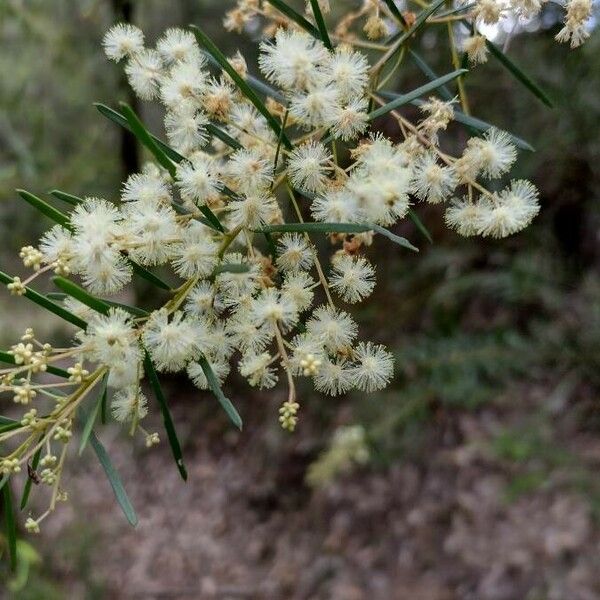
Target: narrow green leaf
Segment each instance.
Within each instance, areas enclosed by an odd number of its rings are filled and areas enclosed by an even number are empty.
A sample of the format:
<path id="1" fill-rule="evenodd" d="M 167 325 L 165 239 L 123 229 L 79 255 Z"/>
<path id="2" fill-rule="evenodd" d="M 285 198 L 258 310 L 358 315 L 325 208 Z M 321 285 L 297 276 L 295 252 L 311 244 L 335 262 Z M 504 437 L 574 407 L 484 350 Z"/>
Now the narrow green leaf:
<path id="1" fill-rule="evenodd" d="M 89 441 L 104 470 L 115 495 L 117 501 L 128 521 L 134 527 L 138 524 L 138 519 L 134 509 L 128 497 L 118 473 L 112 463 L 106 450 L 93 431 L 89 435 Z"/>
<path id="2" fill-rule="evenodd" d="M 55 222 L 65 227 L 69 228 L 69 219 L 66 215 L 40 198 L 22 189 L 16 189 L 17 193 L 27 202 L 32 206 Z"/>
<path id="3" fill-rule="evenodd" d="M 55 367 L 51 365 L 47 365 L 46 372 L 60 377 L 66 378 L 70 377 L 69 376 L 68 372 L 62 369 Z M 16 364 L 15 360 L 13 355 L 6 352 L 0 351 L 0 362 L 11 364 Z"/>
<path id="4" fill-rule="evenodd" d="M 216 137 L 229 146 L 234 149 L 239 149 L 243 147 L 240 143 L 224 131 L 215 125 L 211 123 L 206 125 L 206 130 L 214 137 Z"/>
<path id="5" fill-rule="evenodd" d="M 106 393 L 108 375 L 105 375 L 102 380 L 100 387 L 100 393 L 87 417 L 81 436 L 80 444 L 78 453 L 81 456 L 88 442 L 93 429 L 94 425 L 102 404 L 102 401 Z"/>
<path id="6" fill-rule="evenodd" d="M 492 55 L 512 74 L 514 78 L 521 82 L 529 91 L 548 107 L 553 108 L 553 103 L 544 90 L 527 75 L 497 46 L 486 38 L 486 45 Z"/>
<path id="7" fill-rule="evenodd" d="M 107 422 L 107 411 L 108 391 L 108 387 L 106 386 L 101 397 L 101 414 L 100 416 L 102 425 L 105 425 Z"/>
<path id="8" fill-rule="evenodd" d="M 233 80 L 241 91 L 265 118 L 278 138 L 280 134 L 280 126 L 277 120 L 268 110 L 260 98 L 249 85 L 237 72 L 230 64 L 225 56 L 214 43 L 199 27 L 192 25 L 191 27 L 199 44 L 205 47 L 208 52 L 213 56 L 220 66 Z M 287 149 L 291 149 L 292 145 L 284 132 L 282 136 L 283 143 Z"/>
<path id="9" fill-rule="evenodd" d="M 28 476 L 24 487 L 22 496 L 20 504 L 20 510 L 24 510 L 27 505 L 28 501 L 31 491 L 33 481 L 31 477 Z M 43 446 L 40 446 L 33 456 L 31 464 L 31 468 L 34 472 L 37 469 L 40 459 Z M 44 438 L 42 437 L 40 440 Z"/>
<path id="10" fill-rule="evenodd" d="M 5 519 L 5 530 L 9 553 L 10 567 L 12 571 L 16 570 L 17 564 L 17 541 L 16 522 L 14 514 L 10 484 L 6 481 L 2 487 L 3 497 L 3 511 Z"/>
<path id="11" fill-rule="evenodd" d="M 94 105 L 101 114 L 122 127 L 133 133 L 133 131 L 127 119 L 119 112 L 101 103 L 94 103 Z M 157 137 L 149 133 L 152 140 L 168 158 L 177 163 L 187 159 L 170 147 Z"/>
<path id="12" fill-rule="evenodd" d="M 374 224 L 334 223 L 312 222 L 306 223 L 290 223 L 266 226 L 259 231 L 264 232 L 295 232 L 316 233 L 361 233 L 369 231 L 374 231 L 386 237 L 397 244 L 418 253 L 418 249 L 407 240 L 378 225 Z"/>
<path id="13" fill-rule="evenodd" d="M 287 101 L 284 95 L 263 81 L 254 76 L 249 73 L 247 73 L 245 78 L 249 86 L 259 93 L 272 98 L 281 104 L 286 105 Z M 201 48 L 201 52 L 207 59 L 210 64 L 214 67 L 222 70 L 221 64 L 207 51 Z"/>
<path id="14" fill-rule="evenodd" d="M 409 209 L 408 214 L 411 219 L 417 228 L 430 243 L 433 243 L 433 239 L 430 233 L 418 216 L 412 209 Z"/>
<path id="15" fill-rule="evenodd" d="M 222 233 L 224 233 L 225 229 L 218 218 L 207 205 L 199 206 L 200 211 L 204 214 L 207 220 L 212 228 L 217 230 Z"/>
<path id="16" fill-rule="evenodd" d="M 52 278 L 53 283 L 67 294 L 82 303 L 96 311 L 104 315 L 108 314 L 110 307 L 106 302 L 93 296 L 77 284 L 69 280 L 59 276 L 56 276 Z"/>
<path id="17" fill-rule="evenodd" d="M 412 49 L 409 49 L 409 54 L 413 61 L 417 66 L 427 77 L 431 81 L 438 79 L 439 75 L 429 66 L 419 53 Z M 455 97 L 446 86 L 443 85 L 439 87 L 439 93 L 442 98 L 447 101 L 450 101 Z M 381 92 L 377 92 L 382 95 Z"/>
<path id="18" fill-rule="evenodd" d="M 128 263 L 130 264 L 134 273 L 157 287 L 167 291 L 171 291 L 171 286 L 164 281 L 153 273 L 144 267 L 140 265 L 131 259 L 127 258 Z"/>
<path id="19" fill-rule="evenodd" d="M 49 192 L 49 194 L 60 200 L 64 201 L 72 206 L 77 206 L 85 200 L 83 198 L 64 192 L 60 190 L 54 189 Z"/>
<path id="20" fill-rule="evenodd" d="M 19 421 L 3 416 L 0 415 L 0 426 L 13 425 L 20 425 Z"/>
<path id="21" fill-rule="evenodd" d="M 476 135 L 480 132 L 485 132 L 489 129 L 496 126 L 480 119 L 464 113 L 458 109 L 454 107 L 454 121 L 465 125 L 472 134 Z M 505 132 L 511 137 L 513 143 L 518 147 L 522 149 L 534 152 L 535 148 L 525 140 L 509 132 Z M 401 96 L 397 92 L 377 91 L 378 95 L 387 100 L 393 100 Z M 410 102 L 415 106 L 420 106 L 425 102 L 419 98 Z M 444 88 L 441 86 L 440 91 Z"/>
<path id="22" fill-rule="evenodd" d="M 436 0 L 418 14 L 412 26 L 405 31 L 400 31 L 393 36 L 388 41 L 388 43 L 393 45 L 384 57 L 388 59 L 412 36 L 424 25 L 426 21 L 438 8 L 444 4 L 446 0 Z"/>
<path id="23" fill-rule="evenodd" d="M 66 309 L 50 300 L 46 297 L 30 288 L 26 286 L 26 290 L 24 296 L 35 303 L 65 320 L 82 329 L 86 328 L 87 324 L 86 322 Z M 0 283 L 7 285 L 13 282 L 13 278 L 0 270 Z"/>
<path id="24" fill-rule="evenodd" d="M 103 301 L 111 307 L 120 308 L 124 310 L 137 317 L 147 317 L 150 313 L 147 311 L 138 307 L 122 303 L 112 301 L 112 300 L 103 299 Z"/>
<path id="25" fill-rule="evenodd" d="M 319 32 L 319 36 L 326 48 L 332 51 L 333 47 L 331 41 L 329 37 L 327 29 L 321 9 L 318 0 L 310 0 L 312 10 Z"/>
<path id="26" fill-rule="evenodd" d="M 172 177 L 175 177 L 176 171 L 176 167 L 174 163 L 167 155 L 164 151 L 156 142 L 151 134 L 147 130 L 135 112 L 128 104 L 121 102 L 120 105 L 122 114 L 126 119 L 133 133 L 136 137 L 154 156 L 159 163 L 169 172 Z"/>
<path id="27" fill-rule="evenodd" d="M 394 0 L 384 0 L 390 11 L 394 16 L 403 26 L 406 25 L 406 22 Z"/>
<path id="28" fill-rule="evenodd" d="M 310 34 L 317 39 L 321 39 L 319 30 L 312 25 L 307 19 L 288 5 L 288 3 L 281 0 L 266 0 L 274 7 Z"/>
<path id="29" fill-rule="evenodd" d="M 461 13 L 470 10 L 476 6 L 476 3 L 469 3 L 457 7 L 442 11 L 438 12 L 435 18 L 441 18 Z"/>
<path id="30" fill-rule="evenodd" d="M 202 354 L 198 361 L 205 375 L 210 389 L 217 399 L 234 425 L 241 430 L 243 425 L 242 420 L 238 412 L 232 403 L 224 394 L 220 386 L 219 382 L 208 361 Z"/>
<path id="31" fill-rule="evenodd" d="M 435 90 L 441 86 L 455 79 L 467 71 L 464 69 L 458 69 L 421 86 L 406 94 L 402 94 L 397 98 L 375 110 L 369 114 L 369 120 L 371 121 L 388 113 L 418 98 Z"/>
<path id="32" fill-rule="evenodd" d="M 149 381 L 160 407 L 163 421 L 171 449 L 176 465 L 183 480 L 187 481 L 187 472 L 183 460 L 183 455 L 169 408 L 161 387 L 158 376 L 155 370 L 147 350 L 144 357 L 144 365 Z"/>

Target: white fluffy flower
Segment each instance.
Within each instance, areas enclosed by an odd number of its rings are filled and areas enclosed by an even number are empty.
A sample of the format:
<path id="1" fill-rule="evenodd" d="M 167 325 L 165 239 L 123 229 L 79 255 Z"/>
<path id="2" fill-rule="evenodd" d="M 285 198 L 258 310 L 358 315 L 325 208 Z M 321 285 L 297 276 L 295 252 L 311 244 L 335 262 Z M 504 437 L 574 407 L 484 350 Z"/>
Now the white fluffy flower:
<path id="1" fill-rule="evenodd" d="M 143 330 L 143 341 L 157 369 L 163 372 L 176 372 L 184 368 L 187 362 L 193 359 L 198 350 L 195 331 L 192 322 L 183 318 L 183 313 L 179 312 L 174 313 L 170 321 L 166 310 L 152 312 Z"/>
<path id="2" fill-rule="evenodd" d="M 191 161 L 183 161 L 178 164 L 176 173 L 177 177 L 177 184 L 185 201 L 201 206 L 205 204 L 217 196 L 221 188 L 221 184 L 218 178 L 218 170 L 215 161 L 208 155 L 201 154 L 193 156 Z"/>
<path id="3" fill-rule="evenodd" d="M 502 238 L 517 232 L 529 225 L 539 210 L 537 189 L 529 182 L 524 180 L 512 181 L 510 187 L 491 198 L 480 199 L 480 212 L 477 225 L 479 234 L 498 238 Z"/>
<path id="4" fill-rule="evenodd" d="M 433 153 L 425 153 L 416 163 L 413 172 L 413 176 L 411 190 L 420 200 L 425 200 L 433 204 L 437 204 L 446 200 L 456 187 L 459 182 L 453 169 L 449 167 L 445 167 L 439 164 L 436 157 Z"/>
<path id="5" fill-rule="evenodd" d="M 190 32 L 177 28 L 169 28 L 158 41 L 156 45 L 157 50 L 164 61 L 168 64 L 184 61 L 200 61 L 202 56 L 196 43 L 194 35 Z"/>
<path id="6" fill-rule="evenodd" d="M 119 308 L 111 308 L 107 316 L 95 313 L 90 317 L 86 331 L 79 334 L 82 350 L 90 360 L 112 368 L 132 359 L 139 359 L 140 353 L 135 330 L 129 313 Z"/>
<path id="7" fill-rule="evenodd" d="M 249 228 L 257 228 L 266 223 L 270 222 L 278 213 L 279 208 L 275 199 L 271 196 L 255 193 L 230 202 L 228 205 L 229 215 L 229 223 L 231 227 L 236 227 L 241 226 Z"/>
<path id="8" fill-rule="evenodd" d="M 170 203 L 171 197 L 168 184 L 164 180 L 149 173 L 136 173 L 129 176 L 122 188 L 121 193 L 121 200 L 124 202 L 138 201 L 153 204 L 166 203 Z"/>
<path id="9" fill-rule="evenodd" d="M 178 240 L 180 231 L 176 219 L 176 214 L 170 206 L 164 205 L 154 205 L 142 202 L 132 202 L 125 205 L 124 212 L 127 234 L 131 237 L 133 246 L 129 249 L 129 255 L 135 260 L 145 265 L 154 265 L 163 264 L 171 257 L 173 244 Z"/>
<path id="10" fill-rule="evenodd" d="M 105 53 L 108 58 L 117 62 L 128 56 L 132 56 L 140 52 L 144 46 L 144 36 L 142 31 L 138 28 L 132 25 L 124 23 L 118 23 L 109 29 L 103 39 L 103 45 Z"/>
<path id="11" fill-rule="evenodd" d="M 134 385 L 120 390 L 115 394 L 111 402 L 111 411 L 114 418 L 120 422 L 125 422 L 135 420 L 139 420 L 145 417 L 148 411 L 147 406 L 147 400 L 138 385 Z"/>
<path id="12" fill-rule="evenodd" d="M 333 271 L 329 278 L 330 287 L 336 291 L 346 302 L 353 303 L 359 302 L 372 293 L 375 285 L 375 271 L 372 265 L 363 257 L 354 257 L 345 254 L 335 257 L 333 264 Z"/>
<path id="13" fill-rule="evenodd" d="M 208 73 L 202 69 L 202 65 L 198 62 L 187 63 L 177 63 L 170 71 L 168 76 L 161 79 L 160 86 L 160 95 L 163 102 L 170 110 L 180 110 L 183 103 L 187 103 L 197 109 L 201 107 L 202 96 L 206 90 L 208 82 Z"/>
<path id="14" fill-rule="evenodd" d="M 463 236 L 468 237 L 478 234 L 481 212 L 481 208 L 479 204 L 474 202 L 466 196 L 465 198 L 452 200 L 450 206 L 446 209 L 445 216 L 445 221 L 447 225 Z"/>
<path id="15" fill-rule="evenodd" d="M 269 353 L 264 352 L 259 354 L 249 353 L 243 356 L 239 363 L 239 370 L 241 375 L 246 378 L 251 386 L 261 389 L 267 389 L 271 388 L 277 383 L 278 379 L 275 370 L 272 366 L 272 358 Z"/>
<path id="16" fill-rule="evenodd" d="M 314 298 L 314 292 L 315 282 L 306 272 L 302 271 L 288 273 L 284 278 L 281 290 L 282 296 L 292 302 L 296 307 L 299 312 L 306 310 L 311 306 Z"/>
<path id="17" fill-rule="evenodd" d="M 301 190 L 305 190 L 311 192 L 317 192 L 323 190 L 328 180 L 328 174 L 331 170 L 330 164 L 333 158 L 331 154 L 324 145 L 318 142 L 312 141 L 295 148 L 291 153 L 288 159 L 288 174 L 293 185 Z"/>
<path id="18" fill-rule="evenodd" d="M 272 164 L 254 150 L 240 149 L 232 154 L 227 165 L 227 174 L 232 182 L 236 190 L 242 193 L 254 193 L 258 191 L 266 191 L 270 184 L 272 173 Z"/>
<path id="19" fill-rule="evenodd" d="M 212 315 L 222 309 L 215 295 L 215 291 L 212 284 L 208 281 L 201 281 L 190 292 L 187 297 L 185 307 L 185 313 L 193 317 L 202 317 L 208 315 Z"/>
<path id="20" fill-rule="evenodd" d="M 335 396 L 348 392 L 353 386 L 353 376 L 350 364 L 344 360 L 333 360 L 325 359 L 319 367 L 318 373 L 314 377 L 314 381 L 315 389 L 331 396 Z"/>
<path id="21" fill-rule="evenodd" d="M 516 149 L 508 133 L 492 127 L 486 131 L 483 138 L 474 138 L 469 141 L 473 143 L 473 150 L 478 156 L 480 163 L 480 168 L 487 177 L 492 178 L 496 178 L 509 171 L 516 159 L 517 155 Z"/>
<path id="22" fill-rule="evenodd" d="M 257 326 L 261 326 L 265 324 L 273 326 L 279 326 L 284 332 L 291 328 L 297 320 L 298 316 L 298 311 L 297 307 L 291 300 L 274 288 L 269 288 L 262 291 L 252 303 L 251 312 L 251 320 Z"/>
<path id="23" fill-rule="evenodd" d="M 167 113 L 165 117 L 165 128 L 169 142 L 176 150 L 186 156 L 197 150 L 205 145 L 209 138 L 206 129 L 208 121 L 205 115 L 201 112 L 191 103 L 182 103 L 179 108 Z"/>
<path id="24" fill-rule="evenodd" d="M 269 80 L 288 90 L 304 89 L 319 82 L 322 77 L 320 69 L 329 59 L 329 53 L 323 44 L 306 33 L 294 30 L 279 29 L 276 34 L 274 43 L 261 43 L 260 48 L 259 65 L 261 70 Z"/>
<path id="25" fill-rule="evenodd" d="M 344 188 L 335 190 L 329 191 L 323 196 L 319 196 L 312 202 L 311 211 L 313 218 L 318 221 L 327 222 L 351 222 L 357 220 L 358 203 L 355 196 Z"/>
<path id="26" fill-rule="evenodd" d="M 393 376 L 393 358 L 391 354 L 385 350 L 384 346 L 370 343 L 359 342 L 355 352 L 356 365 L 352 369 L 352 378 L 356 387 L 361 390 L 367 392 L 372 392 L 385 388 Z"/>
<path id="27" fill-rule="evenodd" d="M 345 312 L 329 306 L 321 306 L 315 310 L 306 325 L 307 333 L 324 345 L 324 347 L 333 352 L 343 349 L 350 345 L 357 335 L 358 327 L 350 315 Z"/>
<path id="28" fill-rule="evenodd" d="M 60 259 L 61 261 L 66 262 L 73 256 L 73 242 L 71 232 L 59 225 L 55 225 L 41 237 L 39 244 L 39 250 L 42 252 L 45 262 L 49 264 L 53 263 Z"/>
<path id="29" fill-rule="evenodd" d="M 285 271 L 307 270 L 312 266 L 314 259 L 314 251 L 306 237 L 296 233 L 285 233 L 278 239 L 277 256 L 276 264 L 279 268 Z"/>
<path id="30" fill-rule="evenodd" d="M 339 96 L 342 101 L 351 101 L 364 94 L 368 81 L 368 76 L 369 64 L 365 55 L 359 52 L 349 50 L 346 46 L 337 49 L 326 65 L 325 70 L 330 81 L 334 83 L 338 90 Z"/>
<path id="31" fill-rule="evenodd" d="M 162 74 L 162 65 L 160 57 L 155 50 L 144 49 L 130 58 L 125 68 L 125 72 L 128 78 L 129 83 L 140 99 L 145 100 L 151 100 L 157 97 L 159 89 L 159 85 Z"/>
<path id="32" fill-rule="evenodd" d="M 335 119 L 336 113 L 336 109 L 339 104 L 339 99 L 337 90 L 334 85 L 327 85 L 315 87 L 304 93 L 298 93 L 293 95 L 290 100 L 289 113 L 301 124 L 306 128 L 315 128 L 328 125 Z"/>
<path id="33" fill-rule="evenodd" d="M 182 232 L 182 242 L 175 247 L 173 251 L 173 258 L 172 263 L 175 271 L 183 278 L 200 277 L 205 277 L 211 274 L 217 262 L 218 244 L 210 237 L 205 226 L 198 222 L 191 222 Z"/>
<path id="34" fill-rule="evenodd" d="M 334 106 L 331 113 L 329 123 L 334 137 L 347 141 L 354 139 L 363 133 L 368 128 L 369 117 L 367 112 L 368 108 L 368 103 L 366 99 L 362 98 L 351 100 L 348 104 Z"/>

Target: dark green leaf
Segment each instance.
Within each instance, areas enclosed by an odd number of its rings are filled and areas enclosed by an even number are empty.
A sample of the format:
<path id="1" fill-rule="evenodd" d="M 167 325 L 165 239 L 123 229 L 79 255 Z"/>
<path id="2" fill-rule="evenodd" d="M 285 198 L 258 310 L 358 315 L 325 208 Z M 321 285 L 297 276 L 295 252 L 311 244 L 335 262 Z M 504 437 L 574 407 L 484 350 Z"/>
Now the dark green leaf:
<path id="1" fill-rule="evenodd" d="M 27 504 L 30 494 L 33 482 L 32 478 L 28 476 L 24 487 L 22 496 L 20 504 L 20 510 L 24 510 Z M 40 459 L 43 446 L 40 446 L 37 451 L 33 455 L 31 464 L 31 468 L 34 472 L 37 469 Z M 44 438 L 42 436 L 39 441 Z"/>
<path id="2" fill-rule="evenodd" d="M 130 106 L 122 102 L 120 104 L 122 114 L 126 119 L 132 132 L 136 137 L 154 156 L 159 163 L 169 172 L 173 178 L 176 174 L 176 167 L 173 161 L 167 155 L 164 151 L 156 142 L 154 138 L 147 130 L 139 118 Z"/>
<path id="3" fill-rule="evenodd" d="M 274 7 L 310 34 L 317 39 L 321 39 L 319 30 L 313 26 L 310 22 L 299 13 L 289 6 L 288 3 L 282 0 L 266 0 Z"/>
<path id="4" fill-rule="evenodd" d="M 87 324 L 85 321 L 61 306 L 53 302 L 43 295 L 26 286 L 26 290 L 24 296 L 35 303 L 65 320 L 82 329 L 86 328 Z M 13 281 L 13 278 L 0 270 L 0 283 L 7 285 Z"/>
<path id="5" fill-rule="evenodd" d="M 49 193 L 56 198 L 65 202 L 72 206 L 76 206 L 83 202 L 83 198 L 55 189 L 50 191 Z"/>
<path id="6" fill-rule="evenodd" d="M 208 383 L 209 388 L 216 397 L 228 416 L 235 426 L 242 430 L 242 420 L 237 410 L 231 402 L 223 393 L 218 380 L 205 356 L 201 356 L 198 361 L 204 373 Z"/>
<path id="7" fill-rule="evenodd" d="M 390 231 L 376 224 L 333 223 L 313 222 L 307 223 L 289 223 L 278 225 L 267 226 L 260 230 L 272 233 L 281 232 L 295 232 L 316 233 L 361 233 L 369 231 L 374 231 L 381 234 L 397 244 L 418 253 L 418 249 L 407 240 L 390 232 Z"/>
<path id="8" fill-rule="evenodd" d="M 331 41 L 329 37 L 327 29 L 321 9 L 318 0 L 310 0 L 312 10 L 319 32 L 319 36 L 326 48 L 332 51 L 333 47 Z"/>
<path id="9" fill-rule="evenodd" d="M 406 25 L 406 22 L 394 0 L 384 0 L 390 11 L 399 22 L 404 26 Z"/>
<path id="10" fill-rule="evenodd" d="M 468 71 L 464 69 L 458 69 L 423 85 L 408 93 L 401 95 L 394 100 L 377 109 L 369 114 L 369 121 L 380 117 L 420 97 L 433 91 L 463 74 Z"/>
<path id="11" fill-rule="evenodd" d="M 70 228 L 68 216 L 63 213 L 40 198 L 22 189 L 16 189 L 17 193 L 27 202 L 32 206 L 55 222 L 67 228 Z"/>
<path id="12" fill-rule="evenodd" d="M 241 144 L 224 131 L 215 125 L 210 123 L 205 126 L 207 130 L 212 136 L 216 137 L 229 146 L 234 149 L 238 149 L 243 148 Z"/>
<path id="13" fill-rule="evenodd" d="M 411 219 L 414 223 L 417 228 L 424 236 L 430 243 L 433 243 L 433 239 L 430 233 L 418 216 L 412 209 L 409 209 L 408 214 Z"/>
<path id="14" fill-rule="evenodd" d="M 90 444 L 94 450 L 106 474 L 115 496 L 118 503 L 130 524 L 135 527 L 138 523 L 138 519 L 134 509 L 126 493 L 118 473 L 114 467 L 103 445 L 98 439 L 92 430 L 89 438 Z"/>
<path id="15" fill-rule="evenodd" d="M 495 126 L 480 119 L 464 113 L 454 107 L 454 120 L 459 123 L 465 125 L 470 132 L 475 136 L 479 132 L 484 132 Z M 535 150 L 528 142 L 517 136 L 507 131 L 510 136 L 514 144 L 518 147 L 533 152 Z M 401 96 L 398 93 L 385 91 L 378 91 L 378 95 L 387 100 L 393 100 Z M 425 101 L 417 99 L 410 102 L 412 105 L 421 106 Z"/>
<path id="16" fill-rule="evenodd" d="M 237 72 L 230 64 L 225 56 L 214 43 L 199 27 L 192 25 L 191 27 L 200 45 L 205 47 L 207 51 L 211 54 L 221 67 L 233 80 L 240 90 L 265 118 L 278 138 L 280 134 L 280 127 L 278 122 L 268 110 L 262 101 L 250 86 Z M 293 148 L 287 137 L 283 133 L 282 138 L 283 144 L 289 149 Z"/>
<path id="17" fill-rule="evenodd" d="M 101 114 L 127 130 L 133 132 L 132 128 L 126 118 L 119 112 L 101 103 L 94 103 L 94 105 Z M 153 141 L 163 152 L 168 158 L 177 163 L 182 162 L 185 158 L 154 135 L 149 134 Z"/>
<path id="18" fill-rule="evenodd" d="M 160 407 L 163 421 L 173 456 L 180 474 L 183 480 L 187 480 L 187 472 L 183 460 L 183 456 L 181 448 L 170 411 L 168 407 L 166 399 L 161 388 L 158 376 L 155 370 L 149 355 L 146 350 L 144 360 L 145 370 L 148 376 L 151 387 Z"/>
<path id="19" fill-rule="evenodd" d="M 167 291 L 171 291 L 171 286 L 165 282 L 149 270 L 128 258 L 127 261 L 131 265 L 133 272 L 155 286 Z"/>
<path id="20" fill-rule="evenodd" d="M 87 444 L 93 429 L 94 425 L 102 404 L 103 399 L 106 393 L 108 375 L 105 375 L 102 380 L 100 387 L 100 393 L 87 417 L 81 436 L 79 451 L 79 455 L 82 454 Z"/>
<path id="21" fill-rule="evenodd" d="M 207 220 L 212 228 L 217 230 L 222 233 L 224 233 L 225 229 L 216 215 L 212 211 L 208 206 L 204 205 L 199 207 L 200 211 L 204 214 Z"/>
<path id="22" fill-rule="evenodd" d="M 2 487 L 3 497 L 3 511 L 5 519 L 5 529 L 7 542 L 9 553 L 10 567 L 13 572 L 17 568 L 17 540 L 16 523 L 14 513 L 10 484 L 7 480 Z"/>
<path id="23" fill-rule="evenodd" d="M 426 21 L 439 7 L 443 5 L 446 0 L 437 0 L 421 11 L 417 16 L 412 26 L 405 31 L 400 31 L 387 41 L 389 44 L 393 44 L 393 46 L 386 54 L 387 58 L 391 57 L 402 45 L 407 40 L 413 35 L 424 25 Z"/>
<path id="24" fill-rule="evenodd" d="M 67 294 L 82 303 L 96 311 L 104 315 L 108 314 L 110 307 L 107 303 L 100 299 L 93 296 L 81 287 L 73 282 L 60 276 L 56 276 L 52 278 L 53 283 Z"/>
<path id="25" fill-rule="evenodd" d="M 421 55 L 412 49 L 409 49 L 409 54 L 419 69 L 426 75 L 429 80 L 434 81 L 439 77 L 421 56 Z M 439 87 L 439 93 L 442 98 L 447 101 L 450 101 L 455 97 L 446 86 L 443 85 Z M 383 96 L 384 94 L 378 91 Z"/>
<path id="26" fill-rule="evenodd" d="M 493 56 L 512 74 L 514 78 L 521 82 L 529 91 L 546 105 L 551 108 L 553 107 L 553 103 L 548 96 L 537 83 L 536 83 L 527 75 L 492 42 L 486 39 L 486 45 Z"/>

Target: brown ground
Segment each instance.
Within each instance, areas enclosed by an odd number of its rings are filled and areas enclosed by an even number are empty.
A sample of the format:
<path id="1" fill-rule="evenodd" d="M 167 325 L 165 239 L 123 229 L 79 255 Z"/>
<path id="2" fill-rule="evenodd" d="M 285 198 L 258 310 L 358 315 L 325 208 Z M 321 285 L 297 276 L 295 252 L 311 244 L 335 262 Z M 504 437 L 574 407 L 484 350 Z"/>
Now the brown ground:
<path id="1" fill-rule="evenodd" d="M 442 413 L 426 431 L 419 461 L 408 456 L 388 468 L 358 470 L 315 492 L 303 486 L 304 469 L 315 456 L 317 438 L 307 416 L 298 433 L 290 438 L 271 426 L 259 426 L 258 419 L 274 420 L 277 398 L 265 405 L 266 395 L 249 400 L 241 407 L 255 418 L 238 437 L 213 410 L 200 409 L 197 398 L 184 399 L 173 410 L 184 445 L 190 481 L 182 483 L 164 444 L 152 452 L 131 449 L 131 441 L 106 428 L 101 434 L 120 471 L 141 520 L 136 530 L 129 528 L 113 501 L 107 482 L 89 449 L 86 461 L 71 461 L 75 472 L 69 483 L 74 504 L 55 515 L 37 540 L 44 545 L 48 568 L 69 587 L 68 598 L 166 598 L 330 600 L 592 600 L 600 598 L 600 531 L 592 514 L 593 476 L 600 461 L 600 442 L 597 434 L 574 431 L 575 423 L 553 419 L 551 403 L 570 401 L 563 392 L 528 389 L 477 413 Z M 540 425 L 542 448 L 517 463 L 492 451 L 491 441 L 506 427 L 530 417 L 541 406 L 551 406 Z"/>

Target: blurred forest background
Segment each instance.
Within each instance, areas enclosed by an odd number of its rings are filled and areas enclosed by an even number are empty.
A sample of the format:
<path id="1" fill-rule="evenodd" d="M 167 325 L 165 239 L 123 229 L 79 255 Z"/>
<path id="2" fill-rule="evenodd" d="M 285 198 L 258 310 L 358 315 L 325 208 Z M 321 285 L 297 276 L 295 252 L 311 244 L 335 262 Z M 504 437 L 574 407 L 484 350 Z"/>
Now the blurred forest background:
<path id="1" fill-rule="evenodd" d="M 277 413 L 281 392 L 257 394 L 239 382 L 231 392 L 247 424 L 243 434 L 234 433 L 208 396 L 173 378 L 167 387 L 191 475 L 186 485 L 179 480 L 165 444 L 148 454 L 110 426 L 100 433 L 119 469 L 141 520 L 137 530 L 129 530 L 92 455 L 72 459 L 68 472 L 71 501 L 51 518 L 40 536 L 21 547 L 23 570 L 16 578 L 3 571 L 6 597 L 22 599 L 87 598 L 226 598 L 480 600 L 592 600 L 600 598 L 600 203 L 600 35 L 573 52 L 553 41 L 560 12 L 549 3 L 539 24 L 511 41 L 510 54 L 553 97 L 555 109 L 545 108 L 494 61 L 476 69 L 466 78 L 473 114 L 530 141 L 537 152 L 521 151 L 515 176 L 528 176 L 541 190 L 542 210 L 533 227 L 507 240 L 462 239 L 445 229 L 438 207 L 416 206 L 435 241 L 430 245 L 409 222 L 401 233 L 422 248 L 418 256 L 375 244 L 379 276 L 376 292 L 358 316 L 361 327 L 393 350 L 397 360 L 395 383 L 377 396 L 328 399 L 303 389 L 301 422 L 293 436 L 278 429 Z M 233 3 L 202 0 L 1 0 L 0 5 L 0 259 L 8 272 L 19 269 L 15 255 L 50 225 L 16 198 L 16 186 L 41 194 L 52 188 L 116 200 L 123 176 L 138 165 L 142 154 L 92 107 L 94 100 L 113 105 L 120 99 L 131 99 L 119 68 L 107 62 L 100 50 L 101 36 L 114 20 L 132 19 L 152 43 L 166 27 L 200 22 L 231 55 L 237 47 L 255 58 L 251 33 L 241 36 L 222 32 L 221 17 Z M 16 306 L 5 292 L 0 297 L 0 338 L 4 348 L 21 333 L 14 310 L 43 332 L 67 335 L 33 307 Z M 445 28 L 431 28 L 416 42 L 439 74 L 448 71 Z M 425 82 L 413 63 L 407 62 L 399 71 L 395 89 L 408 90 Z M 160 115 L 139 107 L 153 130 L 160 131 Z M 454 129 L 456 144 L 464 143 L 466 132 Z M 390 137 L 398 134 L 389 123 L 380 124 Z M 349 3 L 333 1 L 336 11 Z"/>

